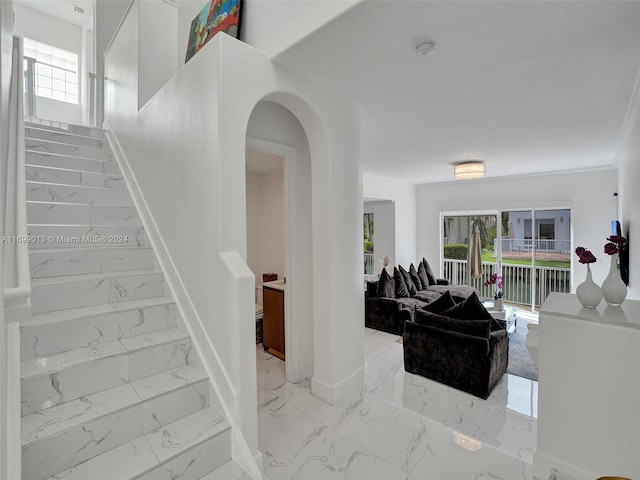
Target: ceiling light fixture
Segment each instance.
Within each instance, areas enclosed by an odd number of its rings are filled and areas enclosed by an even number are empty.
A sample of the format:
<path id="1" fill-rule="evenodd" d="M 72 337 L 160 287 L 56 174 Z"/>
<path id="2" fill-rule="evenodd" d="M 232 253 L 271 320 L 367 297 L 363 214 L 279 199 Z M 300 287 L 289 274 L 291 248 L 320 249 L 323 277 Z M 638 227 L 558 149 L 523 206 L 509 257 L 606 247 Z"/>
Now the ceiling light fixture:
<path id="1" fill-rule="evenodd" d="M 483 161 L 477 160 L 469 160 L 458 163 L 454 165 L 454 174 L 457 179 L 467 180 L 472 179 L 476 179 L 481 178 L 485 176 L 485 165 Z"/>
<path id="2" fill-rule="evenodd" d="M 421 44 L 416 47 L 416 53 L 418 56 L 426 58 L 432 56 L 436 49 L 437 44 L 434 42 L 427 42 Z"/>

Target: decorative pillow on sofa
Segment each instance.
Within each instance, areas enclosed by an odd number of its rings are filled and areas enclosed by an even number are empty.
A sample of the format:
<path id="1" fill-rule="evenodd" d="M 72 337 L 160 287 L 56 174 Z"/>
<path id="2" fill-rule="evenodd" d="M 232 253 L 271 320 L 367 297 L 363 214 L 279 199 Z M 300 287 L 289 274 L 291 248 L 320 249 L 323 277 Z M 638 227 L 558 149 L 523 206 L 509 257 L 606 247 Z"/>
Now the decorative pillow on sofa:
<path id="1" fill-rule="evenodd" d="M 410 297 L 414 297 L 416 295 L 417 291 L 416 287 L 413 282 L 410 275 L 409 274 L 402 266 L 398 266 L 399 270 L 402 275 L 403 278 Z"/>
<path id="2" fill-rule="evenodd" d="M 386 269 L 383 269 L 380 275 L 377 287 L 377 295 L 380 297 L 395 298 L 395 288 L 394 279 L 387 273 Z"/>
<path id="3" fill-rule="evenodd" d="M 415 315 L 415 322 L 420 324 L 432 326 L 440 329 L 474 336 L 489 339 L 491 330 L 491 320 L 486 319 L 476 320 L 464 320 L 456 319 L 418 309 Z"/>
<path id="4" fill-rule="evenodd" d="M 394 267 L 394 274 L 393 278 L 395 283 L 395 294 L 396 298 L 410 297 L 409 291 L 405 283 L 404 277 L 397 267 Z"/>
<path id="5" fill-rule="evenodd" d="M 439 298 L 423 307 L 422 309 L 431 313 L 440 314 L 446 310 L 456 305 L 456 303 L 452 297 L 449 291 L 445 291 Z"/>
<path id="6" fill-rule="evenodd" d="M 461 320 L 493 320 L 492 316 L 480 301 L 476 293 L 474 291 L 468 298 L 441 313 L 442 315 Z"/>
<path id="7" fill-rule="evenodd" d="M 421 266 L 423 268 L 425 276 L 427 277 L 429 285 L 436 285 L 437 283 L 434 273 L 429 264 L 424 257 L 421 262 L 419 267 Z M 419 274 L 420 276 L 420 270 L 418 270 Z"/>
<path id="8" fill-rule="evenodd" d="M 409 270 L 409 274 L 417 290 L 422 290 L 428 288 L 428 283 L 427 285 L 423 285 L 421 280 L 413 263 L 410 266 Z"/>

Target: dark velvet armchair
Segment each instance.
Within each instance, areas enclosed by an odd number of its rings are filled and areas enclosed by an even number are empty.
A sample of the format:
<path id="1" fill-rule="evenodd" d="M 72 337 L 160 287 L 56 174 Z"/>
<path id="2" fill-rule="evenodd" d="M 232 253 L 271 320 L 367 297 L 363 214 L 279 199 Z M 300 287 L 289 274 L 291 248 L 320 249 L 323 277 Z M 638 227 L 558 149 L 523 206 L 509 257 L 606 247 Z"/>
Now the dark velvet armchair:
<path id="1" fill-rule="evenodd" d="M 486 399 L 505 374 L 508 362 L 508 339 L 506 331 L 489 320 L 457 320 L 418 310 L 415 314 L 415 321 L 406 321 L 404 327 L 403 347 L 404 351 L 404 365 L 407 372 L 423 376 L 464 391 L 481 398 Z"/>

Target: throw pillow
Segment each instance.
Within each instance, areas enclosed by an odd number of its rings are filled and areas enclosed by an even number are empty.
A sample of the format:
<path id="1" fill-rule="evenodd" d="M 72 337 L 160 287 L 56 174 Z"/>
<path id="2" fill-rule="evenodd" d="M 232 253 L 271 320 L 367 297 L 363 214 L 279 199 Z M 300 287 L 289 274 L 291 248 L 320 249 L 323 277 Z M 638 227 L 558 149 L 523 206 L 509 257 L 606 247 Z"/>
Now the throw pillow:
<path id="1" fill-rule="evenodd" d="M 417 290 L 422 290 L 429 286 L 427 285 L 423 285 L 415 267 L 412 262 L 409 270 L 409 274 Z"/>
<path id="2" fill-rule="evenodd" d="M 367 281 L 366 284 L 366 291 L 367 295 L 369 298 L 378 297 L 378 289 L 379 281 Z"/>
<path id="3" fill-rule="evenodd" d="M 421 308 L 424 310 L 432 313 L 439 314 L 452 307 L 456 305 L 456 303 L 448 290 L 439 297 L 439 298 L 423 307 Z"/>
<path id="4" fill-rule="evenodd" d="M 377 295 L 380 297 L 395 298 L 395 288 L 394 279 L 387 273 L 386 269 L 383 269 L 380 275 L 377 288 Z"/>
<path id="5" fill-rule="evenodd" d="M 434 273 L 429 264 L 423 256 L 423 258 L 422 263 L 424 266 L 429 283 L 429 285 L 436 285 L 437 283 Z"/>
<path id="6" fill-rule="evenodd" d="M 396 266 L 394 268 L 394 277 L 393 277 L 395 284 L 395 294 L 396 298 L 409 297 L 409 292 L 407 288 L 403 277 L 401 273 Z"/>
<path id="7" fill-rule="evenodd" d="M 442 312 L 442 315 L 461 320 L 493 320 L 492 316 L 480 301 L 475 292 L 473 292 L 468 298 L 448 309 Z"/>
<path id="8" fill-rule="evenodd" d="M 419 262 L 417 272 L 423 286 L 423 290 L 426 290 L 430 284 L 429 279 L 427 275 L 426 269 L 423 263 L 424 262 Z"/>
<path id="9" fill-rule="evenodd" d="M 405 282 L 406 287 L 408 291 L 410 297 L 414 297 L 417 293 L 417 291 L 416 287 L 413 282 L 409 273 L 401 266 L 399 266 L 399 269 Z"/>
<path id="10" fill-rule="evenodd" d="M 441 329 L 488 339 L 490 337 L 491 325 L 491 320 L 484 319 L 478 320 L 461 320 L 448 317 L 421 310 L 417 310 L 415 316 L 416 323 L 432 326 Z"/>

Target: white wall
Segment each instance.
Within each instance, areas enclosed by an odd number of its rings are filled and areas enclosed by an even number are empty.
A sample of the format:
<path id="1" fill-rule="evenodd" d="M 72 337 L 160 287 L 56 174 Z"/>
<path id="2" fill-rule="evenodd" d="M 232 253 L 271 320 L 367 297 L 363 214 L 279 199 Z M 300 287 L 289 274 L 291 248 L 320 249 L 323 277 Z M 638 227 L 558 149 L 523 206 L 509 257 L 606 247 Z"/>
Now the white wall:
<path id="1" fill-rule="evenodd" d="M 629 279 L 628 298 L 635 299 L 640 299 L 640 256 L 638 246 L 640 239 L 640 189 L 638 185 L 640 178 L 640 117 L 638 113 L 638 103 L 640 99 L 636 97 L 635 113 L 630 117 L 626 144 L 623 147 L 620 160 L 619 175 L 619 191 L 620 213 L 623 235 L 629 238 Z"/>
<path id="2" fill-rule="evenodd" d="M 181 0 L 178 5 L 178 17 L 177 40 L 177 67 L 179 68 L 185 63 L 185 59 L 189 37 L 191 27 L 191 23 L 196 16 L 209 2 L 206 0 Z"/>
<path id="3" fill-rule="evenodd" d="M 275 55 L 343 13 L 363 0 L 337 0 L 333 1 L 317 0 L 294 1 L 288 0 L 244 0 L 240 35 L 243 41 L 270 55 Z"/>
<path id="4" fill-rule="evenodd" d="M 14 34 L 45 43 L 78 54 L 78 59 L 80 90 L 85 79 L 81 74 L 83 70 L 82 43 L 82 33 L 80 27 L 29 8 L 21 4 L 14 4 L 15 19 Z M 45 119 L 78 124 L 82 123 L 82 108 L 80 104 L 73 104 L 36 96 L 36 116 Z"/>
<path id="5" fill-rule="evenodd" d="M 95 17 L 95 46 L 96 72 L 99 76 L 104 74 L 104 63 L 103 56 L 114 35 L 115 32 L 131 2 L 130 0 L 96 0 Z"/>
<path id="6" fill-rule="evenodd" d="M 236 293 L 243 303 L 239 311 L 225 294 L 232 283 L 244 289 L 245 282 L 237 282 L 238 275 L 244 275 L 240 265 L 226 261 L 229 253 L 238 252 L 246 261 L 246 229 L 245 154 L 247 127 L 258 103 L 263 99 L 276 101 L 293 113 L 303 127 L 309 144 L 311 186 L 303 191 L 311 197 L 310 208 L 299 211 L 312 218 L 312 242 L 305 243 L 298 238 L 300 257 L 312 258 L 313 298 L 306 312 L 313 320 L 313 328 L 301 332 L 308 337 L 313 333 L 313 393 L 332 404 L 362 386 L 364 379 L 364 315 L 361 267 L 362 239 L 362 213 L 361 158 L 358 127 L 360 119 L 357 107 L 275 66 L 266 55 L 225 35 L 216 36 L 160 89 L 141 111 L 137 112 L 139 13 L 136 1 L 106 57 L 106 116 L 109 128 L 115 133 L 161 237 L 163 246 L 196 317 L 184 321 L 207 332 L 204 338 L 194 338 L 196 344 L 205 340 L 219 362 L 209 363 L 208 370 L 217 382 L 230 384 L 222 396 L 236 428 L 241 429 L 251 451 L 257 455 L 257 436 L 253 286 Z M 267 118 L 260 124 L 264 132 L 275 129 L 275 119 Z"/>
<path id="7" fill-rule="evenodd" d="M 177 52 L 176 39 L 178 31 L 178 7 L 163 1 L 142 1 L 140 5 L 140 41 L 139 70 L 140 74 L 138 87 L 139 91 L 138 103 L 139 109 L 166 83 L 177 70 Z"/>
<path id="8" fill-rule="evenodd" d="M 255 173 L 247 172 L 247 264 L 256 277 L 256 287 L 262 286 L 262 273 L 277 273 L 280 280 L 285 277 L 284 257 L 285 249 L 284 231 L 285 233 L 283 169 L 266 173 Z"/>
<path id="9" fill-rule="evenodd" d="M 363 178 L 363 196 L 367 198 L 385 199 L 394 201 L 395 207 L 395 263 L 406 266 L 419 260 L 416 255 L 416 187 L 389 179 L 365 174 Z"/>
<path id="10" fill-rule="evenodd" d="M 580 245 L 590 249 L 599 260 L 592 266 L 594 282 L 601 284 L 609 271 L 609 258 L 602 251 L 611 230 L 611 221 L 616 218 L 616 203 L 612 194 L 617 191 L 617 173 L 615 168 L 588 172 L 473 181 L 463 181 L 452 183 L 419 185 L 417 189 L 417 253 L 420 258 L 435 259 L 431 263 L 433 268 L 438 268 L 440 274 L 442 265 L 440 213 L 508 209 L 513 210 L 531 208 L 572 208 L 573 248 Z M 572 289 L 584 280 L 586 274 L 583 266 L 578 263 L 572 254 Z"/>
<path id="11" fill-rule="evenodd" d="M 373 237 L 374 245 L 374 266 L 373 277 L 376 278 L 381 273 L 382 267 L 382 260 L 387 254 L 392 265 L 396 265 L 395 258 L 395 237 L 396 233 L 395 222 L 395 205 L 393 201 L 368 201 L 364 203 L 364 213 L 372 213 L 374 216 L 374 233 Z M 403 264 L 407 269 L 409 264 Z"/>

